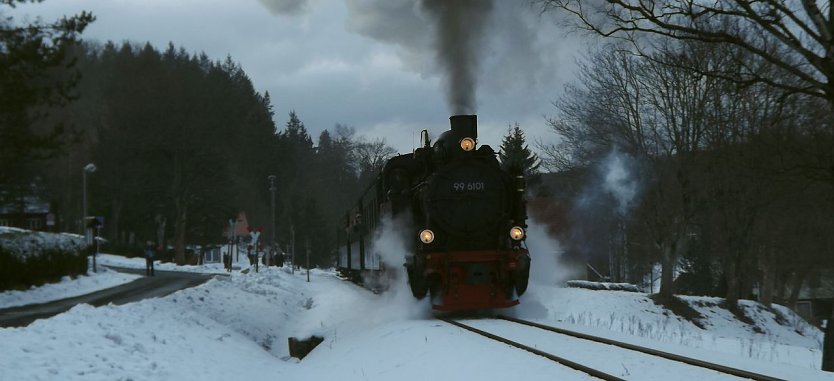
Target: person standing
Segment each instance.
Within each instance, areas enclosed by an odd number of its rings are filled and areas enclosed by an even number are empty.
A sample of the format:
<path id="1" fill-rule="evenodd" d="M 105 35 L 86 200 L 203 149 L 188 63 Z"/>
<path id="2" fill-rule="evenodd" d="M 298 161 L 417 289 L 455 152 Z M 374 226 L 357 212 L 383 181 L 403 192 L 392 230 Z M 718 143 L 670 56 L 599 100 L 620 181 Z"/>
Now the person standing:
<path id="1" fill-rule="evenodd" d="M 155 250 L 153 242 L 147 241 L 145 249 L 146 269 L 146 276 L 154 276 L 154 262 L 153 264 L 155 254 Z"/>

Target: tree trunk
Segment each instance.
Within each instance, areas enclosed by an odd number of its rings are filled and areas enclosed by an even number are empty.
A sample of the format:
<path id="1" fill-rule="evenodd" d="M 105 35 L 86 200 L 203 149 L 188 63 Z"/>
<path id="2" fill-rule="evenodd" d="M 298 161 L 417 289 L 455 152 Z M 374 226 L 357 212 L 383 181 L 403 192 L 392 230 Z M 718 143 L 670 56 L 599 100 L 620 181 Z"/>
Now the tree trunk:
<path id="1" fill-rule="evenodd" d="M 826 325 L 824 337 L 822 359 L 822 370 L 830 372 L 834 371 L 834 310 L 829 318 Z"/>
<path id="2" fill-rule="evenodd" d="M 186 233 L 187 207 L 184 201 L 180 200 L 177 200 L 176 205 L 176 209 L 177 215 L 176 215 L 174 239 L 175 260 L 178 265 L 182 265 L 185 264 L 185 247 Z"/>
<path id="3" fill-rule="evenodd" d="M 761 280 L 759 301 L 767 307 L 769 308 L 772 306 L 773 300 L 774 276 L 773 272 L 772 267 L 768 265 L 764 265 L 762 268 L 762 278 Z"/>
<path id="4" fill-rule="evenodd" d="M 797 270 L 794 274 L 791 284 L 791 292 L 788 301 L 788 307 L 794 310 L 796 309 L 796 304 L 803 284 L 806 277 L 810 270 L 808 267 L 804 267 Z"/>
<path id="5" fill-rule="evenodd" d="M 785 286 L 785 278 L 783 274 L 776 272 L 773 281 L 773 302 L 779 304 L 785 304 L 784 296 Z"/>
<path id="6" fill-rule="evenodd" d="M 156 238 L 158 246 L 159 251 L 163 254 L 166 249 L 165 238 L 165 230 L 167 222 L 166 218 L 159 214 L 155 218 L 155 222 L 157 223 Z"/>
<path id="7" fill-rule="evenodd" d="M 767 307 L 770 308 L 773 302 L 773 298 L 775 275 L 773 267 L 771 264 L 774 254 L 773 249 L 769 247 L 762 248 L 763 255 L 761 257 L 759 263 L 759 267 L 762 273 L 759 295 L 759 301 Z"/>
<path id="8" fill-rule="evenodd" d="M 661 271 L 661 285 L 659 295 L 662 297 L 672 297 L 674 294 L 674 284 L 675 260 L 673 248 L 669 245 L 663 245 L 663 257 L 661 263 L 662 268 Z"/>
<path id="9" fill-rule="evenodd" d="M 748 260 L 742 259 L 736 269 L 737 276 L 739 287 L 738 296 L 739 294 L 739 299 L 753 299 L 753 290 L 756 284 L 757 278 L 758 278 L 755 272 L 755 266 Z M 740 253 L 742 256 L 744 253 Z"/>
<path id="10" fill-rule="evenodd" d="M 122 245 L 125 243 L 122 235 L 119 234 L 120 228 L 120 218 L 122 206 L 123 202 L 119 199 L 115 198 L 112 201 L 111 221 L 109 222 L 110 232 L 110 239 L 119 244 Z"/>
<path id="11" fill-rule="evenodd" d="M 724 268 L 724 273 L 727 289 L 725 297 L 727 303 L 729 307 L 734 307 L 737 305 L 739 297 L 739 290 L 737 272 L 737 267 L 736 258 L 731 256 L 726 262 Z"/>

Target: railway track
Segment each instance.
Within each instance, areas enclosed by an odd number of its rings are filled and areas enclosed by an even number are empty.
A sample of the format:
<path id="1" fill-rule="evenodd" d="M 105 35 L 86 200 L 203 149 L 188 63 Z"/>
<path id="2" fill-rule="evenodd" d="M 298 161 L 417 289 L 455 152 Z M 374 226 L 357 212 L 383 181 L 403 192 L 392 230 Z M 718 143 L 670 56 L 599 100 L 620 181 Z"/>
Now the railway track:
<path id="1" fill-rule="evenodd" d="M 661 362 L 668 361 L 679 363 L 678 366 L 688 367 L 691 371 L 716 372 L 711 374 L 721 374 L 730 379 L 736 378 L 766 381 L 785 381 L 778 378 L 709 362 L 676 354 L 596 336 L 541 324 L 511 317 L 500 316 L 493 320 L 474 321 L 494 326 L 499 322 L 517 326 L 512 328 L 517 330 L 519 326 L 528 327 L 560 336 L 598 344 L 620 348 L 635 353 L 639 356 L 647 355 L 655 358 L 659 358 Z M 563 365 L 585 373 L 591 376 L 608 381 L 618 381 L 626 379 L 612 374 L 610 365 L 606 371 L 599 369 L 604 367 L 592 365 L 592 361 L 579 361 L 571 360 L 571 355 L 557 354 L 543 350 L 538 345 L 511 339 L 512 334 L 502 334 L 494 333 L 502 329 L 482 329 L 456 320 L 445 318 L 443 321 L 466 330 L 509 345 L 538 355 Z M 643 379 L 636 377 L 632 379 Z"/>

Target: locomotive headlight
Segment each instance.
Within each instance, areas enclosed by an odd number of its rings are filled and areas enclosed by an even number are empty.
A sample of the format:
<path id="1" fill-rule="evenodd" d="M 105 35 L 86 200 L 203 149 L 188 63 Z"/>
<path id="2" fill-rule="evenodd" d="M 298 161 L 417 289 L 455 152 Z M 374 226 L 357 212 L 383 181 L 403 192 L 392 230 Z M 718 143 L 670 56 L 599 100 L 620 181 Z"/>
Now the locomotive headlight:
<path id="1" fill-rule="evenodd" d="M 460 141 L 460 148 L 467 152 L 473 150 L 475 147 L 475 142 L 472 138 L 466 137 Z"/>
<path id="2" fill-rule="evenodd" d="M 523 229 L 521 227 L 515 226 L 510 229 L 510 237 L 514 240 L 518 241 L 524 238 L 525 233 Z"/>
<path id="3" fill-rule="evenodd" d="M 434 232 L 428 229 L 424 229 L 426 230 L 422 230 L 419 234 L 419 237 L 422 242 L 426 244 L 428 244 L 432 243 L 434 239 Z"/>

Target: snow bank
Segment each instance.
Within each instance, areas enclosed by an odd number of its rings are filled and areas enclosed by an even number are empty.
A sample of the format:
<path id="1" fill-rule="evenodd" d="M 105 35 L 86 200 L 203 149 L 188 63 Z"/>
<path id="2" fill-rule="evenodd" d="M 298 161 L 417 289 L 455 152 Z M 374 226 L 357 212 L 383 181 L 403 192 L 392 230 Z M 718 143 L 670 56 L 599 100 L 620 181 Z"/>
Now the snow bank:
<path id="1" fill-rule="evenodd" d="M 297 360 L 289 358 L 287 342 L 289 337 L 302 337 L 317 334 L 327 338 L 323 346 L 331 345 L 387 322 L 408 320 L 411 312 L 403 312 L 400 303 L 392 300 L 393 293 L 376 295 L 351 283 L 339 280 L 334 273 L 316 270 L 311 271 L 312 282 L 307 283 L 303 272 L 289 273 L 289 268 L 273 269 L 257 273 L 242 274 L 236 271 L 231 277 L 217 277 L 201 286 L 177 292 L 164 298 L 150 299 L 121 306 L 105 306 L 96 309 L 84 304 L 47 320 L 39 320 L 27 327 L 0 329 L 0 380 L 15 379 L 105 380 L 122 379 L 144 380 L 218 379 L 274 380 L 296 370 Z"/>
<path id="2" fill-rule="evenodd" d="M 653 302 L 647 294 L 621 291 L 596 291 L 577 288 L 539 287 L 530 289 L 521 299 L 521 304 L 512 312 L 518 317 L 560 322 L 608 330 L 658 341 L 731 354 L 771 362 L 777 362 L 819 369 L 821 364 L 822 331 L 806 323 L 786 307 L 774 306 L 773 312 L 754 302 L 741 300 L 740 306 L 755 324 L 751 325 L 741 321 L 728 310 L 719 306 L 721 299 L 700 297 L 680 297 L 704 317 L 701 321 L 705 329 L 700 328 L 692 322 L 676 315 Z"/>

